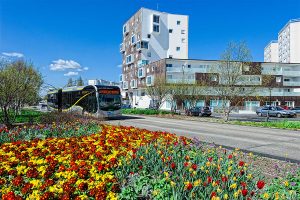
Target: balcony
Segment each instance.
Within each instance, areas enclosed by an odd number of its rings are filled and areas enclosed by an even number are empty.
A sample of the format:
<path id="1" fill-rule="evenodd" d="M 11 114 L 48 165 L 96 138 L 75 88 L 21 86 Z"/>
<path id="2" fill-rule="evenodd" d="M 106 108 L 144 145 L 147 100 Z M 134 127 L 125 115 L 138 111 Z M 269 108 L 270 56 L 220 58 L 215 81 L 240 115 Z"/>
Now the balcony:
<path id="1" fill-rule="evenodd" d="M 284 81 L 283 84 L 283 86 L 300 86 L 300 81 Z"/>
<path id="2" fill-rule="evenodd" d="M 125 52 L 125 47 L 123 43 L 121 43 L 120 46 L 120 52 L 123 53 Z"/>

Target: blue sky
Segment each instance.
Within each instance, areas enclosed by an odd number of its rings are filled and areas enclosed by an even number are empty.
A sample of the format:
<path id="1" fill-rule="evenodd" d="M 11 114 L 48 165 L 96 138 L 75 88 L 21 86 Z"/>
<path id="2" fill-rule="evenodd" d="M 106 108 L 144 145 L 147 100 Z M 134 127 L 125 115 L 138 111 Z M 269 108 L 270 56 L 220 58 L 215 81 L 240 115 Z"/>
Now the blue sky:
<path id="1" fill-rule="evenodd" d="M 81 75 L 84 80 L 91 79 L 104 79 L 117 81 L 120 73 L 121 55 L 118 48 L 122 38 L 122 24 L 141 7 L 156 9 L 166 12 L 189 15 L 189 57 L 196 59 L 218 59 L 230 41 L 246 41 L 251 50 L 254 61 L 263 61 L 263 50 L 266 44 L 271 40 L 277 39 L 277 32 L 291 19 L 300 17 L 300 0 L 294 0 L 114 0 L 107 1 L 97 0 L 0 0 L 0 55 L 12 58 L 21 57 L 26 60 L 33 62 L 43 75 L 46 83 L 59 87 L 65 86 L 69 77 L 76 79 Z M 62 71 L 63 67 L 75 68 Z"/>

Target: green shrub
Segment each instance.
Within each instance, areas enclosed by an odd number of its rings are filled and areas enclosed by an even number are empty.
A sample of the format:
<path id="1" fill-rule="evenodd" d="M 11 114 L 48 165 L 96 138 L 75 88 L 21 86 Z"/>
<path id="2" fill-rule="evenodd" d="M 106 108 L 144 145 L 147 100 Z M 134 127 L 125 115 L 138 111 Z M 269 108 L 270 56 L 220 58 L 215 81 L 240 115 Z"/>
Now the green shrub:
<path id="1" fill-rule="evenodd" d="M 282 121 L 264 122 L 246 122 L 236 121 L 232 122 L 233 124 L 242 125 L 252 126 L 267 127 L 275 128 L 290 129 L 300 129 L 300 122 L 298 121 L 288 121 L 284 120 L 286 121 Z"/>
<path id="2" fill-rule="evenodd" d="M 122 112 L 122 114 L 134 114 L 141 115 L 139 114 L 146 115 L 159 115 L 166 114 L 170 114 L 173 112 L 161 110 L 147 109 L 123 109 Z"/>

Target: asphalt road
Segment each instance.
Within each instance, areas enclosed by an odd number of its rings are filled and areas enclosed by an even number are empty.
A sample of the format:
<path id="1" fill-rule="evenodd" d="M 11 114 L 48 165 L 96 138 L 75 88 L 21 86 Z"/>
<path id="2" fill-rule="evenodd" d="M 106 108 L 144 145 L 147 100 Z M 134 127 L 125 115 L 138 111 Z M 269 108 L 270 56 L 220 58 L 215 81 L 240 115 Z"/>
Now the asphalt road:
<path id="1" fill-rule="evenodd" d="M 217 144 L 229 148 L 239 148 L 244 151 L 251 152 L 268 157 L 300 163 L 300 131 L 293 131 L 267 128 L 253 127 L 207 122 L 193 121 L 173 119 L 160 118 L 144 116 L 123 116 L 122 118 L 114 120 L 106 121 L 108 123 L 116 125 L 133 126 L 150 130 L 158 130 L 165 131 L 192 138 L 196 137 L 205 142 Z"/>

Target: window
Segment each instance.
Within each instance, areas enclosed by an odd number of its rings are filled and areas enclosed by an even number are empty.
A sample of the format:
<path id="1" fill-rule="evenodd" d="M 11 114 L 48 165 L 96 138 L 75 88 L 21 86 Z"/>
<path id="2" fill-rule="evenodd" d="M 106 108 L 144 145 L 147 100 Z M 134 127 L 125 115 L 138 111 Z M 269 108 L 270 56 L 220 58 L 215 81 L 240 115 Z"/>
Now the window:
<path id="1" fill-rule="evenodd" d="M 184 38 L 182 38 L 182 43 L 185 43 L 186 39 Z"/>
<path id="2" fill-rule="evenodd" d="M 172 64 L 166 64 L 166 67 L 172 67 Z"/>
<path id="3" fill-rule="evenodd" d="M 191 65 L 189 64 L 186 66 L 189 68 L 191 68 Z"/>
<path id="4" fill-rule="evenodd" d="M 185 34 L 185 30 L 181 30 L 181 34 Z"/>
<path id="5" fill-rule="evenodd" d="M 281 82 L 281 77 L 276 77 L 276 82 L 279 83 Z"/>
<path id="6" fill-rule="evenodd" d="M 151 57 L 151 52 L 149 50 L 147 53 L 147 57 Z"/>
<path id="7" fill-rule="evenodd" d="M 146 81 L 147 86 L 148 85 L 152 85 L 153 83 L 153 76 L 147 76 Z"/>
<path id="8" fill-rule="evenodd" d="M 181 22 L 179 21 L 177 21 L 177 25 L 180 25 Z"/>
<path id="9" fill-rule="evenodd" d="M 153 15 L 153 22 L 155 23 L 159 23 L 160 17 L 157 15 Z"/>
<path id="10" fill-rule="evenodd" d="M 217 81 L 217 75 L 211 75 L 210 80 L 213 81 Z"/>
<path id="11" fill-rule="evenodd" d="M 173 29 L 169 29 L 169 33 L 172 33 L 173 31 Z"/>
<path id="12" fill-rule="evenodd" d="M 250 71 L 250 67 L 248 65 L 244 65 L 246 66 L 243 66 L 243 69 L 246 73 L 246 71 Z"/>
<path id="13" fill-rule="evenodd" d="M 167 79 L 169 80 L 172 79 L 172 75 L 167 75 Z"/>
<path id="14" fill-rule="evenodd" d="M 150 44 L 146 41 L 141 41 L 141 48 L 148 49 L 148 44 Z"/>
<path id="15" fill-rule="evenodd" d="M 123 28 L 123 34 L 124 34 L 128 32 L 127 27 L 127 25 L 124 25 Z"/>
<path id="16" fill-rule="evenodd" d="M 131 54 L 127 56 L 126 59 L 126 64 L 129 64 L 133 62 L 133 56 Z"/>
<path id="17" fill-rule="evenodd" d="M 291 80 L 289 79 L 284 79 L 285 82 L 289 82 Z"/>
<path id="18" fill-rule="evenodd" d="M 153 24 L 153 32 L 159 32 L 159 25 Z"/>
<path id="19" fill-rule="evenodd" d="M 172 59 L 174 57 L 171 55 L 169 55 L 169 58 Z"/>
<path id="20" fill-rule="evenodd" d="M 138 71 L 138 77 L 141 78 L 145 77 L 145 72 L 144 68 L 139 68 Z"/>
<path id="21" fill-rule="evenodd" d="M 151 34 L 147 34 L 147 38 L 151 39 L 149 38 L 151 38 Z"/>
<path id="22" fill-rule="evenodd" d="M 180 47 L 176 47 L 176 51 L 180 51 Z"/>
<path id="23" fill-rule="evenodd" d="M 136 39 L 135 35 L 132 35 L 131 39 L 131 43 L 134 44 L 135 44 L 136 40 Z"/>

